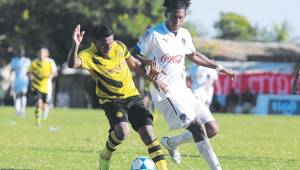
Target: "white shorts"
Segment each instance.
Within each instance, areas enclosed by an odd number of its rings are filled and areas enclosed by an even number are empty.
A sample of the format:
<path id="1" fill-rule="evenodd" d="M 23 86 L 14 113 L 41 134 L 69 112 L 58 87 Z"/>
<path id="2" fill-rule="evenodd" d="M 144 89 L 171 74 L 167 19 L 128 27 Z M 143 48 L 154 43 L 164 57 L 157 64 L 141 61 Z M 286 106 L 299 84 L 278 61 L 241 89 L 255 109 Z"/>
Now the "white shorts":
<path id="1" fill-rule="evenodd" d="M 215 120 L 212 114 L 207 106 L 206 106 L 198 99 L 195 96 L 190 90 L 186 90 L 185 94 L 184 96 L 176 97 L 170 97 L 161 101 L 154 101 L 154 104 L 157 109 L 162 113 L 168 125 L 170 130 L 172 130 L 180 128 L 187 128 L 190 124 L 190 123 L 196 119 L 199 119 L 203 124 L 210 121 L 214 121 Z"/>

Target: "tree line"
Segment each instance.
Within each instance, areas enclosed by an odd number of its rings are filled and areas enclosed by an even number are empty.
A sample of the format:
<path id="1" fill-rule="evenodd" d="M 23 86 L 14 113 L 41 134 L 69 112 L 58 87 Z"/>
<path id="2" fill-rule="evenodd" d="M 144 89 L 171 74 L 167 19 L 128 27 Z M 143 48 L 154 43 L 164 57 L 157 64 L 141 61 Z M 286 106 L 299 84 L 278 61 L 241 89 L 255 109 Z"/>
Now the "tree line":
<path id="1" fill-rule="evenodd" d="M 86 32 L 83 48 L 89 44 L 91 39 L 89 29 L 100 23 L 107 24 L 111 26 L 115 32 L 116 39 L 123 41 L 130 47 L 136 42 L 138 37 L 148 28 L 154 24 L 164 20 L 162 4 L 162 0 L 102 0 L 98 1 L 92 0 L 79 0 L 77 1 L 71 0 L 0 0 L 0 57 L 8 59 L 14 55 L 20 55 L 20 49 L 24 49 L 26 56 L 31 57 L 36 56 L 36 51 L 42 47 L 46 47 L 50 49 L 51 55 L 59 64 L 66 60 L 67 54 L 72 42 L 71 37 L 73 28 L 80 23 Z M 218 38 L 234 40 L 261 41 L 288 41 L 288 24 L 284 23 L 281 25 L 274 26 L 274 34 L 260 28 L 251 25 L 247 18 L 237 14 L 229 12 L 230 13 L 221 13 L 219 19 L 215 24 L 215 28 L 219 30 Z M 185 25 L 195 34 L 196 29 L 191 22 Z"/>

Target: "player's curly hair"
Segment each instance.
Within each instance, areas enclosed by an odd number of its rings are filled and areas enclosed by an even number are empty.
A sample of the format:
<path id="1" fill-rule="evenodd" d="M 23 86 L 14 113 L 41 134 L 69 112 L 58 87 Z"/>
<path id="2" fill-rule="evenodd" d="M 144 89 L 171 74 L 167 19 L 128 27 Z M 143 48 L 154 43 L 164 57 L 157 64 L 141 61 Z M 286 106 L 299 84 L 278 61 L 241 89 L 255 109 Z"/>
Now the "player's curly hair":
<path id="1" fill-rule="evenodd" d="M 93 31 L 93 33 L 96 39 L 97 38 L 104 38 L 109 36 L 113 34 L 113 30 L 111 29 L 112 28 L 106 25 L 101 24 L 97 26 L 96 26 Z"/>
<path id="2" fill-rule="evenodd" d="M 164 0 L 163 5 L 166 9 L 168 11 L 176 10 L 180 9 L 184 9 L 187 10 L 189 7 L 191 3 L 191 0 Z"/>

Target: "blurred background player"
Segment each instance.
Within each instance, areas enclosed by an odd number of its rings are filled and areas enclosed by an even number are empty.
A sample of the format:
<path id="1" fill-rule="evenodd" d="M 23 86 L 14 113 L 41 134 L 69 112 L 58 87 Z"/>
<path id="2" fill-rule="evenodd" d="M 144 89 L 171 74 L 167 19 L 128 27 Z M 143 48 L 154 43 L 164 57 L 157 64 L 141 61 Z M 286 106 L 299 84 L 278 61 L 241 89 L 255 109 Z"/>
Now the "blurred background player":
<path id="1" fill-rule="evenodd" d="M 36 120 L 36 124 L 39 128 L 42 124 L 42 120 L 47 118 L 49 110 L 47 96 L 49 92 L 49 81 L 54 77 L 57 75 L 57 71 L 56 66 L 54 60 L 49 58 L 49 51 L 48 49 L 43 47 L 39 50 L 38 54 L 38 58 L 32 61 L 32 62 L 29 69 L 31 84 L 31 88 L 33 92 L 36 104 L 35 114 Z"/>
<path id="2" fill-rule="evenodd" d="M 155 163 L 158 170 L 167 170 L 166 163 L 159 141 L 155 137 L 153 130 L 152 115 L 145 107 L 141 97 L 133 81 L 129 67 L 139 73 L 145 74 L 145 70 L 140 67 L 141 63 L 139 61 L 132 57 L 126 46 L 122 42 L 114 40 L 114 35 L 112 29 L 104 25 L 100 25 L 96 27 L 93 33 L 94 39 L 90 47 L 83 50 L 78 53 L 78 50 L 84 35 L 84 31 L 80 31 L 80 24 L 73 30 L 73 44 L 68 56 L 68 66 L 72 68 L 80 68 L 88 70 L 93 78 L 96 82 L 96 93 L 103 108 L 110 125 L 109 135 L 105 146 L 101 153 L 99 154 L 100 160 L 99 166 L 100 170 L 110 170 L 110 161 L 113 153 L 129 134 L 129 121 L 135 131 L 139 134 L 141 139 L 147 147 L 150 156 Z"/>
<path id="3" fill-rule="evenodd" d="M 191 67 L 189 71 L 189 75 L 191 79 L 191 87 L 192 91 L 197 97 L 202 102 L 209 108 L 210 105 L 212 101 L 214 92 L 214 84 L 218 79 L 218 72 L 214 69 L 209 68 L 197 65 L 195 65 Z"/>
<path id="4" fill-rule="evenodd" d="M 218 131 L 218 125 L 208 108 L 201 102 L 200 102 L 186 85 L 185 63 L 185 56 L 196 64 L 201 65 L 215 69 L 231 77 L 235 76 L 234 72 L 217 64 L 200 53 L 196 52 L 190 33 L 182 27 L 188 8 L 190 5 L 190 0 L 164 0 L 163 6 L 166 8 L 165 13 L 166 21 L 151 28 L 145 32 L 133 50 L 133 54 L 145 64 L 150 60 L 158 64 L 165 74 L 159 74 L 156 81 L 160 88 L 151 88 L 151 95 L 155 106 L 163 115 L 171 130 L 179 128 L 184 128 L 188 130 L 188 134 L 193 136 L 194 141 L 199 151 L 204 157 L 212 169 L 221 169 L 218 159 L 210 144 L 208 137 L 212 137 L 216 135 Z M 161 142 L 168 150 L 172 158 L 176 163 L 180 163 L 181 158 L 177 148 L 183 140 L 177 141 L 172 138 L 164 137 Z M 145 59 L 140 56 L 145 56 Z"/>
<path id="5" fill-rule="evenodd" d="M 27 95 L 28 88 L 29 82 L 28 74 L 28 70 L 30 66 L 30 59 L 24 57 L 24 52 L 22 49 L 21 53 L 14 57 L 12 59 L 10 63 L 11 68 L 14 73 L 14 79 L 12 83 L 12 87 L 11 89 L 13 96 L 14 100 L 14 104 L 16 112 L 16 115 L 19 116 L 23 117 L 26 115 Z"/>

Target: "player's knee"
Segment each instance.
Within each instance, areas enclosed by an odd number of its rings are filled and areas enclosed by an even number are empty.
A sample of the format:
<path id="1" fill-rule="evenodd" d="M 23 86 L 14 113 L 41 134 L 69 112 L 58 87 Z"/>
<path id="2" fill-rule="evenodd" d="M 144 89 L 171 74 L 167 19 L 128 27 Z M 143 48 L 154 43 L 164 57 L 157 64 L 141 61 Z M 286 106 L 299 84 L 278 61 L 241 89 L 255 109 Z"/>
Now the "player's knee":
<path id="1" fill-rule="evenodd" d="M 195 143 L 196 142 L 202 141 L 204 139 L 204 135 L 203 130 L 200 123 L 196 121 L 194 122 L 192 122 L 187 129 L 188 130 L 192 133 Z"/>
<path id="2" fill-rule="evenodd" d="M 219 127 L 218 123 L 214 121 L 215 122 L 209 122 L 205 124 L 206 132 L 207 132 L 207 136 L 210 138 L 214 137 L 219 131 Z"/>
<path id="3" fill-rule="evenodd" d="M 153 132 L 153 126 L 151 125 L 145 125 L 138 129 L 138 132 L 142 140 L 145 144 L 148 144 L 155 140 L 155 136 Z"/>
<path id="4" fill-rule="evenodd" d="M 119 127 L 115 128 L 115 132 L 118 139 L 121 140 L 125 140 L 125 138 L 129 135 L 130 131 L 130 129 L 128 125 L 127 123 L 127 125 L 117 126 Z"/>

